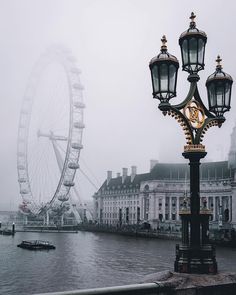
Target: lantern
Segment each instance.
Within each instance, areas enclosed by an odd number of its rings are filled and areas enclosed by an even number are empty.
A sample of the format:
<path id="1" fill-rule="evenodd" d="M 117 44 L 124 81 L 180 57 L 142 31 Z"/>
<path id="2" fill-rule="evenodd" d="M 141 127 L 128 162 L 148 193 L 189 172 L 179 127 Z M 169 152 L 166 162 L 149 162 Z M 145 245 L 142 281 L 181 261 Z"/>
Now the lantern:
<path id="1" fill-rule="evenodd" d="M 161 40 L 162 41 L 161 52 L 155 57 L 150 61 L 149 66 L 151 72 L 153 92 L 153 97 L 158 99 L 162 102 L 168 102 L 171 98 L 176 96 L 176 86 L 177 76 L 179 65 L 178 61 L 176 57 L 168 53 L 166 43 L 167 41 L 164 35 Z"/>
<path id="2" fill-rule="evenodd" d="M 190 17 L 191 20 L 189 29 L 183 33 L 181 35 L 179 39 L 179 44 L 181 48 L 182 62 L 182 69 L 192 74 L 204 69 L 204 63 L 205 47 L 207 39 L 205 32 L 201 31 L 200 30 L 196 28 L 196 24 L 194 20 L 196 16 L 195 16 L 193 12 L 192 13 Z"/>
<path id="3" fill-rule="evenodd" d="M 217 63 L 216 70 L 213 74 L 209 76 L 206 82 L 207 91 L 208 95 L 209 110 L 213 112 L 216 116 L 220 117 L 223 116 L 224 112 L 229 111 L 230 107 L 231 95 L 231 91 L 233 80 L 231 76 L 223 71 L 222 70 L 222 66 L 220 62 L 222 61 L 222 60 L 219 55 L 216 60 Z"/>

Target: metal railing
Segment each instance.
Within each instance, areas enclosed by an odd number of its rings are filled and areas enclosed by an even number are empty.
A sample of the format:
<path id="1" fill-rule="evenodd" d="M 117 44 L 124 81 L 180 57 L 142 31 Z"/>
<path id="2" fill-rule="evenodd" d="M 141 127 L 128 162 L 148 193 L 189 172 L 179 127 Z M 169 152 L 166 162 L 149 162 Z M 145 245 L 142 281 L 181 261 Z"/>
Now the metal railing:
<path id="1" fill-rule="evenodd" d="M 169 292 L 171 288 L 171 286 L 167 286 L 159 282 L 156 282 L 152 283 L 137 284 L 118 286 L 110 287 L 98 288 L 90 289 L 78 290 L 59 292 L 46 293 L 34 294 L 37 295 L 109 295 L 143 295 L 153 295 L 160 294 L 165 295 L 169 294 Z"/>

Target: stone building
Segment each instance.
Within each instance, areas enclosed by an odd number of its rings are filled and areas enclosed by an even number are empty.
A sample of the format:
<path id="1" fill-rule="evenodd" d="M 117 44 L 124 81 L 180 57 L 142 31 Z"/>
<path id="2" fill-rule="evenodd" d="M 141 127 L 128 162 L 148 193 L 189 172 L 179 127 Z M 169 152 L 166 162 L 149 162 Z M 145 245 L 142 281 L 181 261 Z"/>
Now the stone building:
<path id="1" fill-rule="evenodd" d="M 111 171 L 107 171 L 107 178 L 98 191 L 94 194 L 95 220 L 100 224 L 106 224 L 114 226 L 118 226 L 130 224 L 140 224 L 146 222 L 150 224 L 152 228 L 156 229 L 161 228 L 178 229 L 180 226 L 180 221 L 179 212 L 183 205 L 184 200 L 189 204 L 189 164 L 174 164 L 160 163 L 155 160 L 151 160 L 150 165 L 150 171 L 143 174 L 138 174 L 135 166 L 131 167 L 130 175 L 127 168 L 123 168 L 122 174 L 117 174 L 114 178 Z M 236 228 L 236 127 L 235 127 L 231 136 L 231 146 L 229 154 L 228 161 L 212 162 L 203 162 L 200 166 L 200 175 L 201 207 L 207 206 L 212 213 L 212 217 L 211 224 L 212 228 L 221 228 L 225 229 Z"/>

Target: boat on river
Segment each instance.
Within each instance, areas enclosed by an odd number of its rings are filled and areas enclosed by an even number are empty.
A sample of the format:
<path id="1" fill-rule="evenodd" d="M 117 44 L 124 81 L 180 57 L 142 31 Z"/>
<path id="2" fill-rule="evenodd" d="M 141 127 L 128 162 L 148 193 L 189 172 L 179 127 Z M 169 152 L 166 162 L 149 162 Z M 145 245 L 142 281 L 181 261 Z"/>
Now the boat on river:
<path id="1" fill-rule="evenodd" d="M 36 240 L 24 240 L 19 244 L 16 246 L 24 249 L 33 250 L 45 250 L 56 249 L 56 248 L 52 243 L 48 241 Z"/>

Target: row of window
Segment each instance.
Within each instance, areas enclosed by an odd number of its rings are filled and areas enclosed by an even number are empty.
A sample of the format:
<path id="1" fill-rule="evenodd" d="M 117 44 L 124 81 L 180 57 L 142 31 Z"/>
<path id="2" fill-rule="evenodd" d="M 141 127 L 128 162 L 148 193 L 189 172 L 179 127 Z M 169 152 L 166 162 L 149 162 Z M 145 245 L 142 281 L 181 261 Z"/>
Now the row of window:
<path id="1" fill-rule="evenodd" d="M 136 219 L 136 213 L 129 213 L 128 215 L 125 213 L 123 213 L 121 214 L 122 220 L 127 220 L 127 216 L 128 218 L 129 219 Z M 119 213 L 104 213 L 104 217 L 104 218 L 119 219 Z M 101 219 L 103 216 L 100 216 Z"/>
<path id="2" fill-rule="evenodd" d="M 133 206 L 134 207 L 128 206 L 130 207 L 121 206 L 119 207 L 103 207 L 104 211 L 105 212 L 109 212 L 118 211 L 120 209 L 125 210 L 123 209 L 130 208 L 128 209 L 132 211 L 133 210 L 137 210 L 137 207 Z"/>
<path id="3" fill-rule="evenodd" d="M 139 189 L 135 189 L 119 190 L 107 190 L 103 189 L 102 192 L 105 195 L 109 195 L 120 194 L 124 194 L 129 193 L 127 194 L 135 193 L 139 192 Z"/>
<path id="4" fill-rule="evenodd" d="M 139 203 L 139 201 L 117 201 L 118 202 L 112 201 L 105 201 L 103 204 L 105 208 L 105 206 L 114 205 L 112 206 L 119 205 L 136 205 L 136 202 L 137 202 L 138 205 Z"/>
<path id="5" fill-rule="evenodd" d="M 103 202 L 107 202 L 111 201 L 116 202 L 120 200 L 127 200 L 131 199 L 132 200 L 139 199 L 139 195 L 137 194 L 133 194 L 135 195 L 126 195 L 111 197 L 103 197 Z"/>

